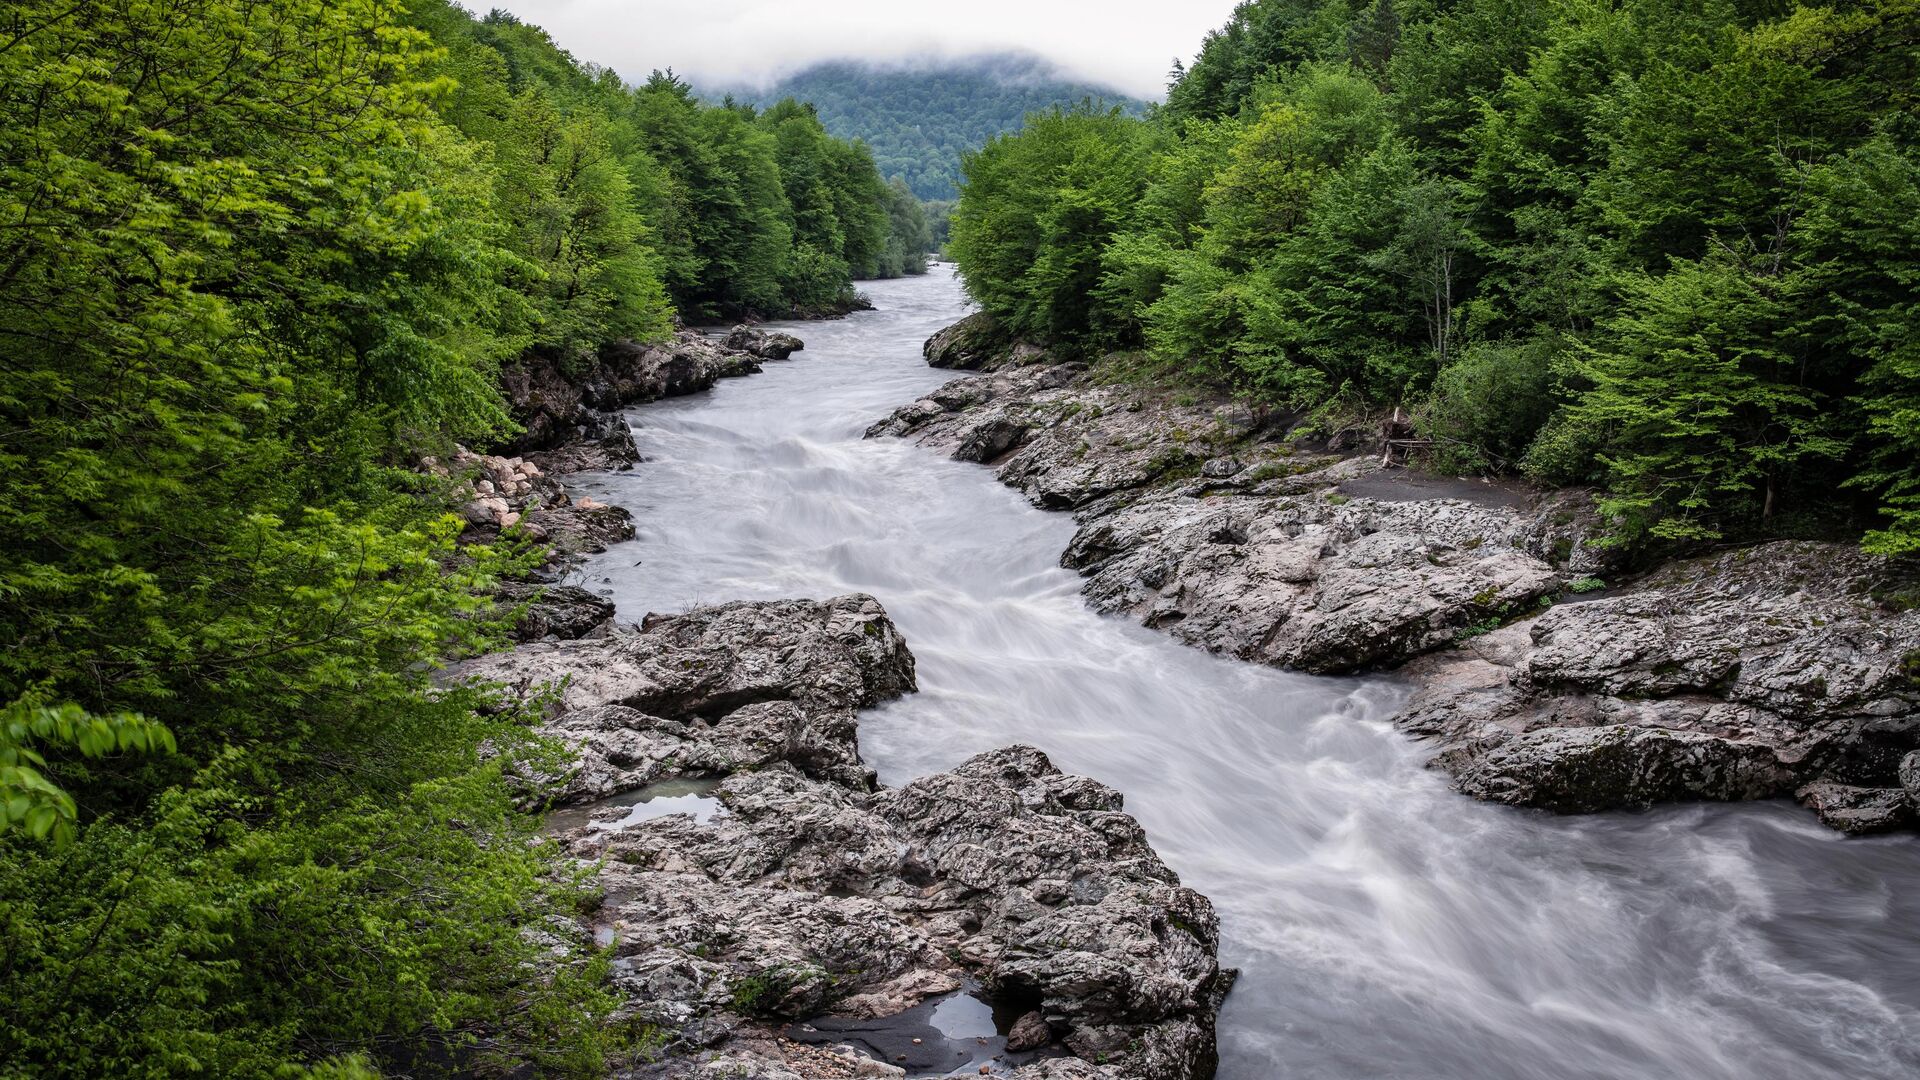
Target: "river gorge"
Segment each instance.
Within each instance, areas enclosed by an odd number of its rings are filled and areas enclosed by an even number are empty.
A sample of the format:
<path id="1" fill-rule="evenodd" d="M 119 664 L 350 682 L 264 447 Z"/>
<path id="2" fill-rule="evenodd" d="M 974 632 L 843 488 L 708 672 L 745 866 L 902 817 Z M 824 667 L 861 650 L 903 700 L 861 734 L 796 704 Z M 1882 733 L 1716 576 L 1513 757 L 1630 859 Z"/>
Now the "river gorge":
<path id="1" fill-rule="evenodd" d="M 643 461 L 629 471 L 580 474 L 574 489 L 633 512 L 639 535 L 596 556 L 578 574 L 583 586 L 616 601 L 622 622 L 719 602 L 868 593 L 883 602 L 917 657 L 920 692 L 860 715 L 859 752 L 893 786 L 1011 742 L 1039 746 L 1061 767 L 1119 788 L 1163 859 L 1221 913 L 1220 962 L 1242 972 L 1220 1018 L 1221 1078 L 1705 1078 L 1907 1077 L 1920 1067 L 1920 851 L 1910 837 L 1842 838 L 1787 802 L 1685 805 L 1571 818 L 1472 802 L 1422 765 L 1429 753 L 1387 722 L 1409 691 L 1395 675 L 1321 678 L 1217 658 L 1121 619 L 1092 614 L 1059 556 L 1075 531 L 1070 516 L 1036 509 L 985 470 L 898 440 L 862 439 L 871 422 L 952 378 L 922 364 L 920 343 L 965 313 L 960 285 L 940 267 L 929 277 L 866 285 L 877 311 L 786 328 L 805 335 L 806 351 L 753 377 L 628 412 Z"/>

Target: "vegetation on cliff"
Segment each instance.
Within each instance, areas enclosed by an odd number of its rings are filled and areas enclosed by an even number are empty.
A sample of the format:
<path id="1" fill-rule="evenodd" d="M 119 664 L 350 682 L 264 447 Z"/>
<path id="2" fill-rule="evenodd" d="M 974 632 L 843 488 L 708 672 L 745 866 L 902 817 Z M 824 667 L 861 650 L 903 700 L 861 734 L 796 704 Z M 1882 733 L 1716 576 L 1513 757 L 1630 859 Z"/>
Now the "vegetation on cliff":
<path id="1" fill-rule="evenodd" d="M 22 1 L 0 26 L 0 640 L 0 1059 L 8 1076 L 346 1076 L 473 1066 L 494 1055 L 552 1074 L 594 1074 L 631 1034 L 614 1023 L 596 959 L 546 932 L 578 891 L 514 805 L 504 772 L 548 753 L 515 714 L 430 682 L 436 667 L 497 640 L 486 592 L 530 559 L 513 544 L 459 548 L 450 485 L 407 467 L 422 454 L 507 433 L 498 369 L 531 352 L 588 357 L 609 340 L 663 335 L 673 319 L 835 309 L 852 300 L 849 276 L 903 269 L 925 246 L 862 147 L 830 138 L 805 108 L 707 108 L 667 75 L 636 88 L 574 62 L 536 29 L 497 14 L 480 21 L 439 0 L 201 0 L 165 5 Z"/>
<path id="2" fill-rule="evenodd" d="M 1410 406 L 1451 465 L 1521 470 L 1550 482 L 1599 482 L 1620 540 L 1657 543 L 1852 531 L 1880 551 L 1920 550 L 1920 305 L 1920 126 L 1914 119 L 1920 12 L 1912 0 L 1848 0 L 1833 5 L 1479 0 L 1252 0 L 1208 40 L 1148 121 L 1093 107 L 1051 111 L 970 156 L 950 247 L 972 292 L 1010 332 L 1088 353 L 1141 349 L 1169 374 L 1230 383 L 1267 404 L 1350 413 Z"/>

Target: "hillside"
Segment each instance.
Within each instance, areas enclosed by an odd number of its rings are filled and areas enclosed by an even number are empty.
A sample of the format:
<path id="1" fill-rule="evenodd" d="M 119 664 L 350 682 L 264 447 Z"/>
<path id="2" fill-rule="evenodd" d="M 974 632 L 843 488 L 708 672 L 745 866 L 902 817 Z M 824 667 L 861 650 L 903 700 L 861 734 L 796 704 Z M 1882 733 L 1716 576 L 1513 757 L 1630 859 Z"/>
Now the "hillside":
<path id="1" fill-rule="evenodd" d="M 1015 129 L 1028 112 L 1089 99 L 1119 105 L 1133 112 L 1144 112 L 1145 104 L 1112 90 L 1071 78 L 1038 57 L 1001 54 L 953 61 L 933 61 L 913 68 L 848 61 L 819 64 L 788 76 L 766 89 L 730 90 L 736 99 L 768 106 L 790 96 L 815 104 L 825 128 L 837 137 L 862 139 L 870 146 L 882 175 L 902 177 L 916 195 L 925 200 L 953 199 L 959 182 L 961 156 L 997 134 Z"/>

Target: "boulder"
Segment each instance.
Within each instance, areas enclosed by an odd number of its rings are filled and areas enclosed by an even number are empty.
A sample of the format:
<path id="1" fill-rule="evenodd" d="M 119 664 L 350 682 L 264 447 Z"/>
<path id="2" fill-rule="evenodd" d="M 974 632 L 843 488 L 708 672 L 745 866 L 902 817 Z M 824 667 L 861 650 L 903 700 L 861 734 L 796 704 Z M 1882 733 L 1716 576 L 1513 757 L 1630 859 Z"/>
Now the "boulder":
<path id="1" fill-rule="evenodd" d="M 495 596 L 505 605 L 526 607 L 511 633 L 513 640 L 524 642 L 548 639 L 570 640 L 596 636 L 611 631 L 615 610 L 614 603 L 577 586 L 506 582 L 495 588 Z"/>
<path id="2" fill-rule="evenodd" d="M 1011 339 L 991 316 L 983 312 L 977 312 L 938 332 L 924 344 L 923 353 L 929 366 L 957 370 L 974 370 L 989 369 L 1006 360 L 1012 345 Z"/>
<path id="3" fill-rule="evenodd" d="M 739 325 L 730 330 L 721 343 L 728 349 L 740 353 L 744 353 L 766 360 L 782 361 L 804 348 L 804 343 L 795 336 L 782 332 L 769 332 L 745 325 Z"/>
<path id="4" fill-rule="evenodd" d="M 1888 610 L 1873 599 L 1895 567 L 1846 545 L 1781 542 L 1674 563 L 1632 586 L 1593 600 L 1562 604 L 1460 650 L 1419 661 L 1407 669 L 1417 688 L 1398 722 L 1442 747 L 1434 762 L 1476 797 L 1566 811 L 1587 811 L 1683 799 L 1749 799 L 1798 794 L 1830 824 L 1854 832 L 1903 822 L 1911 804 L 1902 767 L 1920 736 L 1920 688 L 1907 669 L 1920 644 L 1920 612 Z"/>
<path id="5" fill-rule="evenodd" d="M 1020 1054 L 1057 1041 L 1101 1067 L 1039 1063 L 1034 1076 L 1199 1080 L 1214 1070 L 1214 1018 L 1233 976 L 1217 966 L 1218 922 L 1207 899 L 1179 884 L 1110 787 L 1062 773 L 1035 748 L 1004 748 L 896 789 L 878 789 L 858 754 L 855 710 L 913 690 L 914 660 L 884 611 L 868 596 L 735 604 L 648 619 L 595 640 L 532 643 L 460 666 L 451 677 L 502 683 L 504 694 L 549 702 L 541 730 L 572 750 L 566 773 L 541 775 L 542 763 L 516 766 L 524 781 L 549 801 L 586 806 L 556 831 L 565 849 L 593 872 L 602 900 L 576 931 L 613 948 L 612 982 L 632 1018 L 669 1033 L 668 1054 L 643 1075 L 703 1077 L 719 1066 L 747 1076 L 875 1075 L 880 1062 L 784 1037 L 781 1025 L 834 1013 L 808 1030 L 851 1031 L 972 985 L 1036 1014 L 1019 1029 Z M 636 814 L 634 799 L 595 800 L 688 777 L 708 777 L 710 812 Z"/>

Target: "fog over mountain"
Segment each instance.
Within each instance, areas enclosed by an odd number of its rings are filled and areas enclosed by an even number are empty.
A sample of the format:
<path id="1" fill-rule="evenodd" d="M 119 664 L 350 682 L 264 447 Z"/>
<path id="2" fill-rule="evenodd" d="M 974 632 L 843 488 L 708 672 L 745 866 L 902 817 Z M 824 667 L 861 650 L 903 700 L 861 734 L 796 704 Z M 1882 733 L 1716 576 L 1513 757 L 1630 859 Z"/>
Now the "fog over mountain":
<path id="1" fill-rule="evenodd" d="M 1088 99 L 1142 113 L 1145 103 L 1093 82 L 1075 78 L 1048 60 L 1032 53 L 1006 53 L 957 59 L 924 56 L 877 63 L 830 60 L 775 81 L 700 88 L 704 96 L 715 100 L 726 94 L 767 107 L 788 96 L 815 104 L 821 122 L 837 137 L 862 139 L 870 146 L 882 175 L 901 177 L 921 199 L 943 200 L 955 197 L 963 154 L 998 134 L 1018 128 L 1028 113 Z"/>
<path id="2" fill-rule="evenodd" d="M 951 59 L 1010 51 L 1036 51 L 1074 77 L 1144 98 L 1161 97 L 1172 59 L 1190 56 L 1205 32 L 1221 24 L 1234 8 L 1233 0 L 1170 4 L 1131 0 L 976 0 L 967 4 L 935 5 L 863 0 L 818 0 L 806 3 L 769 3 L 764 0 L 505 0 L 497 6 L 547 29 L 581 60 L 613 68 L 629 79 L 643 78 L 651 69 L 669 67 L 702 86 L 762 84 L 824 61 L 854 58 L 873 62 Z"/>

